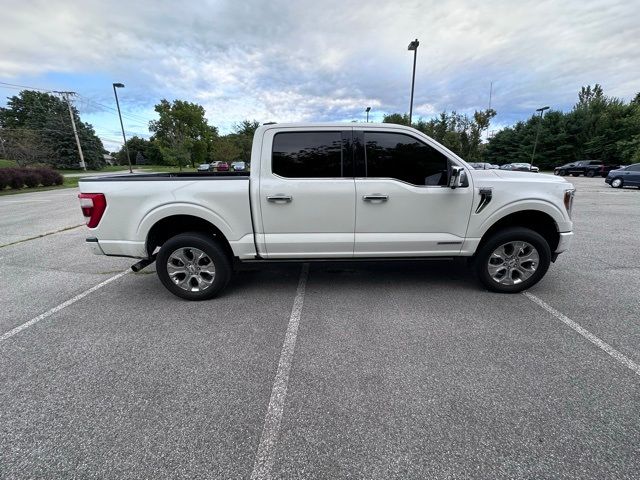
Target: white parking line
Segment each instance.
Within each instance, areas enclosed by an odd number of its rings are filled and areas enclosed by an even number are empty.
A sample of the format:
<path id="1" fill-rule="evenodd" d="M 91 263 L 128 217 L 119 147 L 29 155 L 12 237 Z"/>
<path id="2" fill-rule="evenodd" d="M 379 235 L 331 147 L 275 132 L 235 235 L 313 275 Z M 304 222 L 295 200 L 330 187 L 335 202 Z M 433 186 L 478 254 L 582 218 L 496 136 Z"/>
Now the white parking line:
<path id="1" fill-rule="evenodd" d="M 290 369 L 295 348 L 297 335 L 304 298 L 309 269 L 309 264 L 304 264 L 302 268 L 291 314 L 281 353 L 277 371 L 269 403 L 264 425 L 251 476 L 251 480 L 263 480 L 271 478 L 271 470 L 274 463 L 279 433 L 287 391 Z"/>
<path id="2" fill-rule="evenodd" d="M 550 313 L 565 324 L 588 340 L 592 343 L 638 375 L 640 375 L 640 366 L 623 354 L 587 330 L 534 295 L 528 292 L 522 292 L 526 297 Z"/>
<path id="3" fill-rule="evenodd" d="M 31 326 L 80 300 L 90 294 L 110 283 L 122 277 L 130 271 L 128 269 L 94 286 L 59 305 L 36 317 L 16 327 L 0 336 L 0 342 L 1 342 L 15 335 L 21 331 Z"/>

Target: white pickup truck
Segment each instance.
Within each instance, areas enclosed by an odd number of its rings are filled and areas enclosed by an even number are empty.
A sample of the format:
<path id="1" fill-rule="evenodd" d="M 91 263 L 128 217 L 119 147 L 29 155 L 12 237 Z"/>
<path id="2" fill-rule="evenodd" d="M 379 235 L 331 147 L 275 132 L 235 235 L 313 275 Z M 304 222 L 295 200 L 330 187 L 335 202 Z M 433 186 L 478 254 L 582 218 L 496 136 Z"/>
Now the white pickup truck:
<path id="1" fill-rule="evenodd" d="M 192 300 L 211 298 L 220 292 L 231 278 L 234 262 L 302 261 L 342 259 L 367 260 L 436 257 L 469 257 L 471 266 L 486 288 L 500 292 L 520 292 L 542 279 L 552 261 L 566 249 L 573 235 L 571 214 L 575 188 L 563 178 L 542 174 L 496 170 L 475 170 L 452 152 L 415 129 L 391 124 L 275 124 L 258 127 L 253 140 L 250 173 L 167 173 L 85 178 L 80 179 L 80 202 L 91 236 L 86 241 L 95 254 L 141 258 L 132 268 L 136 271 L 156 260 L 159 280 L 175 295 Z"/>

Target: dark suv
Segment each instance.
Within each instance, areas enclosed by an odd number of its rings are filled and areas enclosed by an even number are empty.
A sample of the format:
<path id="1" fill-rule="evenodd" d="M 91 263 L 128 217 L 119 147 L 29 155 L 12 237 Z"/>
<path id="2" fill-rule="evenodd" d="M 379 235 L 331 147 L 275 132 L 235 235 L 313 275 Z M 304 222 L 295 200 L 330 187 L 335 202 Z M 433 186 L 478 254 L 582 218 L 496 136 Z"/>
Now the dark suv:
<path id="1" fill-rule="evenodd" d="M 608 172 L 619 167 L 618 165 L 606 165 L 602 162 L 598 160 L 584 160 L 563 165 L 554 169 L 554 174 L 563 176 L 567 175 L 578 176 L 583 175 L 589 177 L 593 177 L 597 175 L 604 177 L 606 176 Z"/>

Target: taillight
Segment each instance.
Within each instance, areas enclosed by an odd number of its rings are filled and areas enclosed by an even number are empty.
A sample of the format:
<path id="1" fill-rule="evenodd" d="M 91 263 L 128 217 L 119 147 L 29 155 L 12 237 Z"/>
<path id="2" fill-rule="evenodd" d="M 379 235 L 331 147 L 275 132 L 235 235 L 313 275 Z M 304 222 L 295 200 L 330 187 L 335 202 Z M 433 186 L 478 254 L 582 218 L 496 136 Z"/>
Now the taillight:
<path id="1" fill-rule="evenodd" d="M 99 223 L 107 205 L 104 194 L 98 193 L 80 193 L 78 196 L 81 208 L 86 221 L 86 225 L 90 228 L 95 228 Z"/>

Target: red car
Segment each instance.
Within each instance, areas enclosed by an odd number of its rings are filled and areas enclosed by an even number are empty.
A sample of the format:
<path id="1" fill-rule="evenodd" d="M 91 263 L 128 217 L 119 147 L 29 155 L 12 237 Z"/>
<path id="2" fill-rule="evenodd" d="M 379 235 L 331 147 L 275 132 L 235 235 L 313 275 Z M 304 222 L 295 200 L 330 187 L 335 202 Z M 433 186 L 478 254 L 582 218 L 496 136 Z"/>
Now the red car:
<path id="1" fill-rule="evenodd" d="M 228 163 L 224 162 L 220 162 L 217 167 L 217 171 L 222 172 L 227 172 L 229 171 L 229 167 Z"/>

